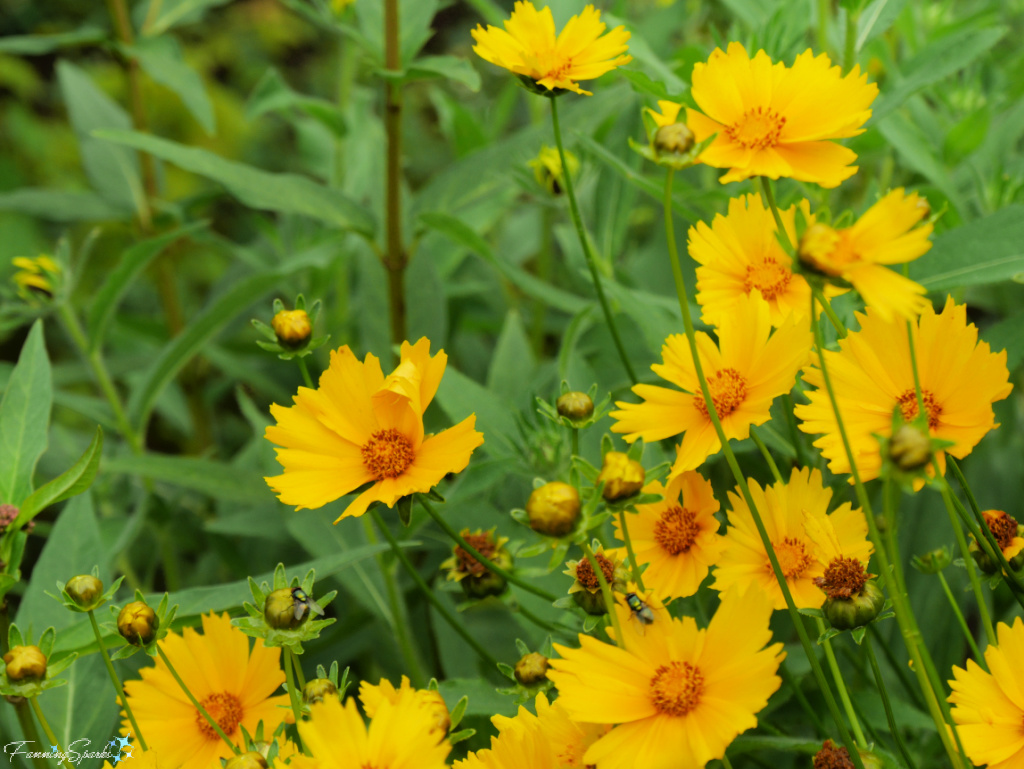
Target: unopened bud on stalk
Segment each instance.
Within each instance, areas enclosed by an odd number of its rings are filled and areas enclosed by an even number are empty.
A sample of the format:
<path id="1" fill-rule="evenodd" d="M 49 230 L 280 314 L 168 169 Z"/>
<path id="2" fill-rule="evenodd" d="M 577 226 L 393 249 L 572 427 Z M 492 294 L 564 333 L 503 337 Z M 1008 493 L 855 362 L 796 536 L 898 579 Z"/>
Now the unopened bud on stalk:
<path id="1" fill-rule="evenodd" d="M 690 151 L 695 143 L 695 137 L 692 131 L 685 123 L 679 122 L 662 126 L 656 130 L 653 141 L 655 149 L 659 154 L 666 153 L 682 155 Z"/>
<path id="2" fill-rule="evenodd" d="M 930 463 L 932 456 L 931 441 L 929 435 L 913 425 L 903 424 L 893 435 L 889 443 L 889 455 L 892 460 L 901 470 L 912 471 L 921 469 Z"/>
<path id="3" fill-rule="evenodd" d="M 556 401 L 556 408 L 559 415 L 578 422 L 589 418 L 594 413 L 594 403 L 590 396 L 586 393 L 578 391 L 571 391 L 563 394 Z"/>
<path id="4" fill-rule="evenodd" d="M 605 454 L 602 469 L 597 478 L 598 483 L 604 482 L 602 496 L 607 501 L 616 501 L 636 494 L 643 488 L 645 477 L 645 470 L 640 463 L 630 458 L 626 453 L 610 451 Z"/>
<path id="5" fill-rule="evenodd" d="M 268 769 L 268 764 L 263 755 L 258 752 L 250 751 L 232 757 L 225 763 L 225 769 Z"/>
<path id="6" fill-rule="evenodd" d="M 64 588 L 76 605 L 87 610 L 96 608 L 98 598 L 102 595 L 104 588 L 103 582 L 93 575 L 77 575 L 69 580 Z"/>
<path id="7" fill-rule="evenodd" d="M 525 686 L 531 686 L 547 681 L 548 659 L 538 652 L 530 652 L 522 657 L 514 667 L 514 674 L 517 681 Z"/>
<path id="8" fill-rule="evenodd" d="M 934 574 L 940 572 L 952 563 L 952 557 L 948 548 L 944 546 L 927 553 L 923 555 L 912 558 L 912 563 L 916 569 L 926 574 Z"/>
<path id="9" fill-rule="evenodd" d="M 539 487 L 532 492 L 526 505 L 526 511 L 528 515 L 531 528 L 541 534 L 558 537 L 563 536 L 572 530 L 579 516 L 581 507 L 579 494 L 576 488 L 566 483 L 554 481 Z"/>
<path id="10" fill-rule="evenodd" d="M 290 349 L 296 349 L 303 346 L 311 338 L 312 326 L 306 310 L 300 309 L 294 310 L 282 310 L 276 313 L 271 322 L 271 326 L 277 337 L 279 343 L 284 347 Z"/>
<path id="11" fill-rule="evenodd" d="M 118 632 L 132 645 L 139 646 L 147 644 L 154 638 L 159 624 L 159 620 L 154 610 L 142 601 L 134 601 L 124 606 L 119 613 L 117 621 Z"/>
<path id="12" fill-rule="evenodd" d="M 324 701 L 327 697 L 338 694 L 337 688 L 331 680 L 324 678 L 317 678 L 307 682 L 302 691 L 303 701 L 309 705 Z"/>
<path id="13" fill-rule="evenodd" d="M 9 681 L 16 682 L 41 680 L 45 677 L 47 668 L 47 659 L 39 647 L 33 645 L 13 646 L 2 658 L 6 666 L 6 675 Z"/>

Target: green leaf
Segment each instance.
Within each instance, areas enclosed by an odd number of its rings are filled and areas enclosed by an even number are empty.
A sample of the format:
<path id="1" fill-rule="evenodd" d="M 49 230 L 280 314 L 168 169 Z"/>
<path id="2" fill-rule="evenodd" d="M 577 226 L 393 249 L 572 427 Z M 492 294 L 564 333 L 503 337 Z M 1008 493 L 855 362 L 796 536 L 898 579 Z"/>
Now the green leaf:
<path id="1" fill-rule="evenodd" d="M 1024 313 L 1016 313 L 983 331 L 982 338 L 990 344 L 992 350 L 997 352 L 1004 349 L 1007 351 L 1007 366 L 1010 371 L 1014 371 L 1024 358 Z"/>
<path id="2" fill-rule="evenodd" d="M 944 291 L 960 287 L 993 283 L 1009 279 L 1024 272 L 1024 205 L 1012 205 L 982 219 L 977 220 L 937 236 L 931 250 L 919 259 L 910 264 L 910 277 L 930 291 Z"/>
<path id="3" fill-rule="evenodd" d="M 403 66 L 412 59 L 433 34 L 432 21 L 438 9 L 439 0 L 398 0 L 400 21 L 399 30 L 400 66 Z M 358 18 L 362 42 L 379 63 L 384 62 L 384 2 L 357 2 L 354 7 Z"/>
<path id="4" fill-rule="evenodd" d="M 96 138 L 142 150 L 194 173 L 224 185 L 228 191 L 246 205 L 255 209 L 303 215 L 371 237 L 376 229 L 373 217 L 357 203 L 339 191 L 323 186 L 306 177 L 294 174 L 267 172 L 248 165 L 225 159 L 211 152 L 134 131 L 103 130 L 94 132 Z"/>
<path id="5" fill-rule="evenodd" d="M 33 188 L 21 188 L 8 192 L 0 193 L 0 211 L 8 211 L 20 213 L 50 221 L 64 222 L 116 220 L 127 218 L 127 210 L 109 205 L 102 197 L 92 192 L 63 191 Z"/>
<path id="6" fill-rule="evenodd" d="M 512 309 L 507 314 L 496 344 L 488 373 L 487 382 L 488 389 L 512 402 L 522 401 L 529 392 L 534 370 L 536 365 L 531 345 L 518 310 Z"/>
<path id="7" fill-rule="evenodd" d="M 901 157 L 906 166 L 920 173 L 931 181 L 942 191 L 957 210 L 964 211 L 964 205 L 960 195 L 946 167 L 938 157 L 928 138 L 917 125 L 900 112 L 893 112 L 877 124 L 878 130 L 893 147 Z"/>
<path id="8" fill-rule="evenodd" d="M 67 471 L 38 489 L 22 502 L 18 518 L 19 523 L 23 524 L 47 507 L 82 493 L 91 486 L 95 478 L 102 453 L 103 438 L 102 429 L 97 427 L 93 440 L 83 454 Z"/>
<path id="9" fill-rule="evenodd" d="M 506 279 L 528 295 L 543 302 L 549 306 L 571 314 L 575 314 L 589 304 L 585 299 L 554 287 L 519 268 L 496 257 L 486 240 L 462 221 L 446 213 L 435 211 L 421 214 L 419 220 L 425 225 L 435 230 L 484 259 L 502 274 Z"/>
<path id="10" fill-rule="evenodd" d="M 210 459 L 147 453 L 140 455 L 130 454 L 104 459 L 103 468 L 105 473 L 121 473 L 169 483 L 184 488 L 191 489 L 221 500 L 247 504 L 266 503 L 272 499 L 270 490 L 253 471 L 241 469 Z"/>
<path id="11" fill-rule="evenodd" d="M 481 83 L 480 76 L 469 61 L 460 57 L 450 56 L 428 56 L 415 59 L 409 66 L 403 79 L 409 81 L 417 79 L 425 79 L 441 77 L 461 83 L 471 91 L 475 92 L 479 91 Z"/>
<path id="12" fill-rule="evenodd" d="M 184 236 L 206 227 L 208 222 L 198 222 L 137 243 L 123 253 L 117 266 L 109 275 L 95 296 L 90 307 L 88 318 L 89 344 L 90 351 L 98 348 L 104 339 L 107 327 L 112 319 L 123 295 L 134 279 L 169 245 Z"/>
<path id="13" fill-rule="evenodd" d="M 856 46 L 856 52 L 860 51 L 866 43 L 885 33 L 894 23 L 906 4 L 907 0 L 874 0 L 861 14 L 857 21 Z"/>
<path id="14" fill-rule="evenodd" d="M 246 119 L 252 120 L 266 113 L 298 109 L 321 123 L 339 138 L 347 134 L 347 127 L 343 116 L 334 104 L 326 100 L 304 95 L 291 89 L 276 69 L 271 66 L 264 74 L 253 90 L 246 105 Z"/>
<path id="15" fill-rule="evenodd" d="M 83 165 L 92 186 L 110 205 L 128 210 L 140 210 L 145 204 L 141 181 L 138 153 L 97 140 L 91 133 L 98 129 L 131 129 L 132 123 L 127 113 L 104 92 L 97 87 L 85 72 L 69 62 L 61 60 L 57 66 L 58 79 L 72 125 L 78 138 Z"/>
<path id="16" fill-rule="evenodd" d="M 0 405 L 0 502 L 18 505 L 32 492 L 32 478 L 36 464 L 47 447 L 49 421 L 53 397 L 51 369 L 45 346 L 42 320 L 36 320 L 23 346 L 17 363 L 7 383 Z"/>
<path id="17" fill-rule="evenodd" d="M 426 248 L 420 247 L 413 256 L 408 265 L 404 279 L 407 301 L 407 328 L 416 329 L 416 337 L 426 336 L 430 339 L 440 341 L 446 339 L 448 334 L 448 305 L 445 282 L 439 271 L 438 262 Z"/>
<path id="18" fill-rule="evenodd" d="M 184 62 L 180 47 L 176 39 L 170 36 L 142 38 L 128 50 L 129 55 L 133 56 L 152 79 L 176 93 L 188 109 L 208 134 L 215 134 L 216 124 L 213 106 L 206 91 L 201 76 Z"/>
<path id="19" fill-rule="evenodd" d="M 484 451 L 493 457 L 501 445 L 514 450 L 515 444 L 513 437 L 518 434 L 514 407 L 505 399 L 469 378 L 449 364 L 437 392 L 437 401 L 453 423 L 459 422 L 472 413 L 476 414 L 476 429 L 485 435 Z"/>
<path id="20" fill-rule="evenodd" d="M 89 27 L 85 27 L 71 32 L 51 34 L 29 35 L 13 35 L 0 38 L 0 53 L 6 54 L 31 56 L 48 54 L 65 47 L 70 47 L 102 42 L 108 34 L 102 29 Z"/>
<path id="21" fill-rule="evenodd" d="M 146 25 L 142 31 L 143 35 L 150 37 L 155 37 L 180 24 L 199 21 L 208 9 L 226 4 L 232 0 L 161 0 L 151 0 L 151 3 L 159 3 L 159 14 L 153 22 Z"/>

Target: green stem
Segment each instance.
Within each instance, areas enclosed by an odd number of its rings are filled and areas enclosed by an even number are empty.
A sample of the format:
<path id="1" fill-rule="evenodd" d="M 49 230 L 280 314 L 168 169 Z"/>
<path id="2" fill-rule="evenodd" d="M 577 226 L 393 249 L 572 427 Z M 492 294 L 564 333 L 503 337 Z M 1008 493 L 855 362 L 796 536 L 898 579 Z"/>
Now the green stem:
<path id="1" fill-rule="evenodd" d="M 241 752 L 225 733 L 217 721 L 212 718 L 204 707 L 195 697 L 184 682 L 161 647 L 159 643 L 155 645 L 159 656 L 174 679 L 196 709 L 224 742 L 229 746 L 234 754 L 239 755 Z"/>
<path id="2" fill-rule="evenodd" d="M 101 631 L 95 618 L 93 610 L 89 610 L 87 613 L 103 659 L 117 696 L 120 701 L 133 728 L 140 745 L 144 751 L 149 749 L 129 703 L 128 698 L 124 692 L 122 684 L 114 668 L 110 657 L 102 637 Z"/>
<path id="3" fill-rule="evenodd" d="M 290 647 L 286 647 L 288 652 L 291 656 L 293 667 L 300 692 L 305 689 L 306 680 L 302 670 L 299 658 L 297 654 Z"/>
<path id="4" fill-rule="evenodd" d="M 554 207 L 546 206 L 542 210 L 541 241 L 537 256 L 536 267 L 537 278 L 545 284 L 552 284 L 553 217 Z M 534 300 L 531 335 L 534 351 L 539 360 L 543 357 L 544 348 L 545 328 L 546 302 L 542 300 Z"/>
<path id="5" fill-rule="evenodd" d="M 577 635 L 567 628 L 550 623 L 529 611 L 520 603 L 516 602 L 512 610 L 516 613 L 520 614 L 526 619 L 538 627 L 551 633 L 557 633 L 562 635 L 571 640 L 575 641 Z"/>
<path id="6" fill-rule="evenodd" d="M 391 623 L 400 652 L 413 684 L 415 688 L 423 688 L 426 684 L 427 678 L 410 636 L 408 625 L 407 610 L 398 589 L 395 576 L 382 555 L 378 554 L 377 561 L 386 590 L 390 609 Z M 368 541 L 373 545 L 378 541 L 374 533 L 373 523 L 377 523 L 377 528 L 389 542 L 392 541 L 391 531 L 375 511 L 372 520 L 363 518 Z"/>
<path id="7" fill-rule="evenodd" d="M 628 559 L 634 581 L 641 592 L 646 592 L 642 577 L 635 555 L 632 545 L 626 521 L 626 514 L 624 510 L 620 510 L 619 515 L 619 521 L 622 534 L 622 538 L 626 546 Z"/>
<path id="8" fill-rule="evenodd" d="M 748 485 L 725 434 L 707 383 L 697 346 L 684 279 L 676 245 L 672 215 L 672 189 L 673 170 L 668 169 L 664 197 L 664 215 L 669 254 L 686 335 L 690 349 L 695 371 L 708 412 L 726 459 L 757 529 L 791 618 L 816 680 L 839 732 L 842 743 L 846 746 L 857 769 L 865 769 L 856 749 L 819 662 L 782 570 L 761 516 L 753 499 Z"/>
<path id="9" fill-rule="evenodd" d="M 855 63 L 856 52 L 857 16 L 853 11 L 848 8 L 844 11 L 846 16 L 843 61 L 843 72 L 847 73 L 851 71 Z"/>
<path id="10" fill-rule="evenodd" d="M 616 610 L 616 604 L 612 590 L 606 579 L 598 561 L 589 544 L 582 542 L 581 547 L 598 581 L 610 621 L 614 629 L 616 646 L 625 649 L 625 642 L 618 616 Z"/>
<path id="11" fill-rule="evenodd" d="M 575 457 L 579 456 L 579 429 L 571 426 L 570 431 L 571 453 L 571 457 Z M 579 487 L 579 472 L 574 462 L 570 458 L 570 486 Z"/>
<path id="12" fill-rule="evenodd" d="M 831 0 L 818 0 L 817 5 L 817 45 L 820 53 L 827 53 L 828 49 L 828 24 L 831 8 Z"/>
<path id="13" fill-rule="evenodd" d="M 869 632 L 881 648 L 890 667 L 896 674 L 899 679 L 904 690 L 919 709 L 927 709 L 926 704 L 918 687 L 914 686 L 907 672 L 907 667 L 896 660 L 893 649 L 881 636 L 875 624 L 873 623 L 868 625 Z"/>
<path id="14" fill-rule="evenodd" d="M 558 113 L 557 98 L 550 98 L 554 135 L 562 166 L 566 192 L 569 202 L 571 215 L 581 247 L 584 253 L 604 316 L 620 358 L 631 381 L 636 384 L 638 379 L 629 361 L 623 344 L 620 337 L 609 305 L 603 289 L 595 257 L 582 222 L 577 203 L 572 179 L 566 159 Z"/>
<path id="15" fill-rule="evenodd" d="M 956 618 L 978 664 L 984 668 L 985 664 L 984 659 L 978 646 L 957 602 L 942 572 L 940 570 L 937 575 Z"/>
<path id="16" fill-rule="evenodd" d="M 74 767 L 65 756 L 65 752 L 54 733 L 50 727 L 41 708 L 38 703 L 38 698 L 34 696 L 28 698 L 31 707 L 44 732 L 51 746 L 56 746 L 58 752 L 62 757 L 60 763 L 67 769 L 74 769 Z"/>
<path id="17" fill-rule="evenodd" d="M 417 499 L 426 511 L 451 539 L 470 555 L 489 570 L 511 583 L 531 593 L 552 603 L 557 600 L 556 596 L 542 589 L 537 587 L 502 568 L 483 555 L 450 526 L 446 520 L 435 510 L 424 495 L 418 494 Z"/>
<path id="18" fill-rule="evenodd" d="M 769 452 L 767 447 L 754 428 L 751 428 L 750 435 L 756 445 L 762 454 L 768 464 L 774 478 L 776 482 L 781 483 L 785 481 L 774 459 Z"/>
<path id="19" fill-rule="evenodd" d="M 371 514 L 381 532 L 389 543 L 395 556 L 403 566 L 409 575 L 428 601 L 453 629 L 474 651 L 490 668 L 496 667 L 498 662 L 458 621 L 444 605 L 436 597 L 430 587 L 420 575 L 382 519 L 377 511 L 373 510 Z"/>
<path id="20" fill-rule="evenodd" d="M 14 703 L 16 714 L 22 731 L 22 735 L 30 744 L 42 746 L 36 725 L 33 719 L 30 705 L 27 701 L 24 700 Z M 35 769 L 50 769 L 46 759 L 39 755 L 32 758 L 32 763 Z M 37 751 L 41 753 L 45 751 Z"/>
<path id="21" fill-rule="evenodd" d="M 850 723 L 859 748 L 866 749 L 867 743 L 852 704 L 830 640 L 827 639 L 819 643 L 824 649 L 827 661 L 845 711 Z M 827 630 L 823 621 L 819 616 L 816 621 L 819 636 Z"/>
<path id="22" fill-rule="evenodd" d="M 805 467 L 810 464 L 804 444 L 804 436 L 799 430 L 795 417 L 793 400 L 788 392 L 781 397 L 782 410 L 784 414 L 797 457 L 797 464 L 801 467 Z"/>
<path id="23" fill-rule="evenodd" d="M 311 377 L 306 363 L 304 357 L 298 356 L 296 359 L 306 386 L 311 389 L 316 389 Z"/>
<path id="24" fill-rule="evenodd" d="M 817 735 L 826 734 L 829 732 L 821 720 L 817 711 L 813 708 L 793 674 L 792 674 L 789 669 L 785 660 L 779 665 L 779 673 L 785 685 L 789 686 L 805 713 L 814 725 Z"/>
<path id="25" fill-rule="evenodd" d="M 296 735 L 297 745 L 301 753 L 309 755 L 302 743 L 301 736 L 298 729 L 298 725 L 302 723 L 302 706 L 299 692 L 296 687 L 295 679 L 293 673 L 293 656 L 289 647 L 286 647 L 285 650 L 283 663 L 291 708 L 296 728 Z"/>
<path id="26" fill-rule="evenodd" d="M 909 753 L 901 738 L 899 726 L 896 722 L 882 674 L 873 650 L 872 642 L 870 637 L 865 637 L 862 645 L 865 649 L 872 669 L 878 691 L 882 701 L 891 734 L 896 743 L 898 749 L 909 769 L 916 769 L 916 765 Z"/>
<path id="27" fill-rule="evenodd" d="M 403 245 L 401 199 L 402 172 L 401 163 L 402 139 L 402 96 L 401 85 L 389 77 L 385 83 L 385 130 L 387 142 L 386 173 L 386 252 L 384 263 L 388 276 L 389 298 L 392 343 L 397 347 L 405 340 L 406 314 L 404 287 L 404 276 L 408 258 Z M 399 0 L 384 0 L 384 16 L 385 68 L 392 73 L 397 73 L 402 69 L 399 24 Z"/>

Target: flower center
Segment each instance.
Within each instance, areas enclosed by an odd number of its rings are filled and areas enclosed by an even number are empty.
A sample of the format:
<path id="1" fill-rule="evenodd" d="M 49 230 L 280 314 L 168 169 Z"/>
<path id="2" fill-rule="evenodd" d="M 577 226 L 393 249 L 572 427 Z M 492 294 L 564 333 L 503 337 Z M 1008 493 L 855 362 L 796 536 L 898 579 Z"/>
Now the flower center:
<path id="1" fill-rule="evenodd" d="M 1001 550 L 1005 551 L 1011 545 L 1012 541 L 1017 535 L 1018 522 L 1011 516 L 1005 513 L 1000 514 L 991 514 L 986 511 L 983 515 L 985 521 L 996 540 Z"/>
<path id="2" fill-rule="evenodd" d="M 589 590 L 596 591 L 600 589 L 600 583 L 590 563 L 589 559 L 584 558 L 577 563 L 576 570 L 576 578 L 579 583 Z M 600 567 L 607 584 L 611 585 L 614 581 L 615 567 L 613 563 L 602 553 L 595 553 L 594 556 Z"/>
<path id="3" fill-rule="evenodd" d="M 806 552 L 806 548 L 803 542 L 796 538 L 787 537 L 780 543 L 773 543 L 778 562 L 785 578 L 790 579 L 799 578 L 812 562 L 811 556 Z M 771 571 L 770 560 L 767 567 Z"/>
<path id="4" fill-rule="evenodd" d="M 720 419 L 732 414 L 743 402 L 747 394 L 747 383 L 745 378 L 733 368 L 725 368 L 712 373 L 707 379 L 708 386 L 715 409 Z M 702 394 L 698 392 L 694 397 L 694 404 L 698 411 L 706 418 L 710 418 L 706 403 Z"/>
<path id="5" fill-rule="evenodd" d="M 675 716 L 684 716 L 694 709 L 699 703 L 704 690 L 704 678 L 699 668 L 686 662 L 673 661 L 668 665 L 663 665 L 658 668 L 650 683 L 650 695 L 655 708 L 662 713 Z"/>
<path id="6" fill-rule="evenodd" d="M 866 572 L 862 563 L 857 559 L 840 556 L 832 560 L 826 568 L 823 576 L 815 579 L 815 584 L 823 590 L 830 598 L 849 599 L 861 592 L 869 576 Z"/>
<path id="7" fill-rule="evenodd" d="M 415 453 L 412 443 L 396 429 L 391 428 L 374 433 L 368 442 L 362 446 L 361 451 L 363 461 L 365 466 L 378 481 L 388 478 L 395 478 L 401 475 L 412 463 L 415 458 Z"/>
<path id="8" fill-rule="evenodd" d="M 793 277 L 791 271 L 772 257 L 766 257 L 760 263 L 747 266 L 744 281 L 744 290 L 748 295 L 756 288 L 766 300 L 772 300 L 785 291 Z"/>
<path id="9" fill-rule="evenodd" d="M 747 111 L 739 121 L 725 128 L 726 135 L 734 142 L 747 149 L 761 150 L 778 145 L 781 132 L 787 119 L 773 110 L 762 107 L 758 107 Z"/>
<path id="10" fill-rule="evenodd" d="M 696 522 L 696 513 L 680 507 L 676 506 L 664 511 L 654 527 L 654 537 L 656 542 L 666 551 L 672 555 L 677 555 L 688 551 L 693 545 L 700 531 L 700 527 Z"/>
<path id="11" fill-rule="evenodd" d="M 225 692 L 208 695 L 201 703 L 208 714 L 218 725 L 225 734 L 230 736 L 237 728 L 243 716 L 243 711 L 241 702 L 235 695 Z M 207 739 L 214 740 L 220 739 L 218 734 L 197 708 L 195 717 L 198 729 Z"/>
<path id="12" fill-rule="evenodd" d="M 915 388 L 910 388 L 898 397 L 898 403 L 903 419 L 909 422 L 918 415 L 918 402 Z M 935 396 L 928 390 L 922 388 L 922 399 L 928 414 L 928 423 L 929 429 L 933 430 L 938 427 L 943 408 L 936 400 Z"/>
<path id="13" fill-rule="evenodd" d="M 487 568 L 459 545 L 456 545 L 454 550 L 457 561 L 457 571 L 477 577 L 482 576 L 487 573 Z M 462 535 L 468 544 L 477 550 L 480 554 L 489 559 L 493 559 L 496 547 L 489 533 L 475 534 L 467 534 Z"/>

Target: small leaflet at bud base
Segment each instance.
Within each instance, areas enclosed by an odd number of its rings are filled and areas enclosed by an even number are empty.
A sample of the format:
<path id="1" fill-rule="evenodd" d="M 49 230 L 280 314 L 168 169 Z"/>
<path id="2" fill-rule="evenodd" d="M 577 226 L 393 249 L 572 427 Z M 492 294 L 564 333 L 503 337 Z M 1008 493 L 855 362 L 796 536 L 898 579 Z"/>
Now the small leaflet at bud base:
<path id="1" fill-rule="evenodd" d="M 33 645 L 13 646 L 2 658 L 6 666 L 6 675 L 9 681 L 16 682 L 41 680 L 45 677 L 47 668 L 47 659 L 39 647 Z"/>

